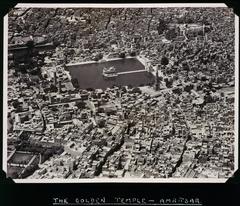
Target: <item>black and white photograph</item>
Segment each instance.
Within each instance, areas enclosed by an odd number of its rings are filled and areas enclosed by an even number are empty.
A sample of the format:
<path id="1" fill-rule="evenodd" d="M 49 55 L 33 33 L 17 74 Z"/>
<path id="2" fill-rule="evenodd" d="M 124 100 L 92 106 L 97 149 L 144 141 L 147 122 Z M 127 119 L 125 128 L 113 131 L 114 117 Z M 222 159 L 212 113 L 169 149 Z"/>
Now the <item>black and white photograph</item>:
<path id="1" fill-rule="evenodd" d="M 238 168 L 238 77 L 238 51 L 239 21 L 233 10 L 224 4 L 183 4 L 179 5 L 161 4 L 84 4 L 80 5 L 62 4 L 18 4 L 4 17 L 4 46 L 5 54 L 4 59 L 3 134 L 3 168 L 8 177 L 18 182 L 156 182 L 226 182 Z"/>

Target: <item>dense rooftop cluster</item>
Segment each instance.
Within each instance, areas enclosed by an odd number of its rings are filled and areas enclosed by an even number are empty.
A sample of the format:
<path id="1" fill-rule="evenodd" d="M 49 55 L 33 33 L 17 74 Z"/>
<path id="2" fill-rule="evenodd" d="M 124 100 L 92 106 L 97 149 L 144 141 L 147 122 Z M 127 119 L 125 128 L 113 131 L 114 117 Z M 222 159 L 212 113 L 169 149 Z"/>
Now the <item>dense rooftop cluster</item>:
<path id="1" fill-rule="evenodd" d="M 65 9 L 60 8 L 13 9 L 9 14 L 9 42 L 8 89 L 8 159 L 9 175 L 15 178 L 57 178 L 130 177 L 159 178 L 178 177 L 207 178 L 226 178 L 232 175 L 234 168 L 234 27 L 234 13 L 227 8 L 109 8 L 102 9 L 92 8 Z M 68 63 L 73 63 L 93 61 L 101 63 L 114 57 L 129 58 L 139 58 L 146 70 L 154 75 L 155 83 L 132 88 L 131 84 L 111 87 L 106 89 L 96 88 L 85 89 L 77 87 L 69 70 Z M 21 48 L 24 54 L 19 54 Z"/>

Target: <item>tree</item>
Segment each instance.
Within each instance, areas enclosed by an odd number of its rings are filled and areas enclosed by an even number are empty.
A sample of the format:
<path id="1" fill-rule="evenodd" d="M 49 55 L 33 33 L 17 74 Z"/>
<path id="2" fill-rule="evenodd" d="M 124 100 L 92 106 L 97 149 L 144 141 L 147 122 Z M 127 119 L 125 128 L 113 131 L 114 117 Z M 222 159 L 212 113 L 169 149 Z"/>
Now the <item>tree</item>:
<path id="1" fill-rule="evenodd" d="M 102 59 L 103 58 L 103 54 L 102 53 L 98 53 L 96 56 L 95 54 L 94 61 L 98 61 Z"/>
<path id="2" fill-rule="evenodd" d="M 130 56 L 133 56 L 131 57 L 136 56 L 136 51 L 131 51 L 130 54 Z"/>
<path id="3" fill-rule="evenodd" d="M 56 86 L 52 84 L 51 83 L 49 90 L 52 92 L 57 92 L 58 90 Z"/>
<path id="4" fill-rule="evenodd" d="M 99 62 L 99 58 L 96 56 L 92 59 L 97 62 L 98 60 Z"/>
<path id="5" fill-rule="evenodd" d="M 73 85 L 75 88 L 79 88 L 79 84 L 77 79 L 75 78 L 74 78 L 71 80 Z"/>
<path id="6" fill-rule="evenodd" d="M 206 76 L 202 76 L 201 79 L 202 81 L 206 81 L 207 80 Z"/>
<path id="7" fill-rule="evenodd" d="M 173 92 L 174 93 L 180 95 L 182 94 L 182 89 L 178 88 L 176 88 L 172 90 Z"/>
<path id="8" fill-rule="evenodd" d="M 173 81 L 171 80 L 166 82 L 166 86 L 167 88 L 171 88 L 173 83 Z"/>
<path id="9" fill-rule="evenodd" d="M 53 45 L 56 47 L 57 47 L 61 44 L 59 40 L 55 38 L 53 41 Z"/>
<path id="10" fill-rule="evenodd" d="M 125 58 L 126 54 L 125 56 L 125 52 L 121 52 L 119 55 L 119 58 Z"/>
<path id="11" fill-rule="evenodd" d="M 204 100 L 206 103 L 210 103 L 214 102 L 214 101 L 211 95 L 209 93 L 204 96 Z"/>
<path id="12" fill-rule="evenodd" d="M 131 92 L 132 93 L 137 93 L 141 94 L 142 92 L 139 87 L 134 87 Z"/>
<path id="13" fill-rule="evenodd" d="M 127 91 L 126 87 L 122 87 L 121 90 L 123 93 L 126 93 Z"/>
<path id="14" fill-rule="evenodd" d="M 98 53 L 98 55 L 97 55 L 100 61 L 103 57 L 103 54 L 102 53 Z"/>
<path id="15" fill-rule="evenodd" d="M 31 39 L 26 42 L 26 47 L 27 45 L 28 49 L 33 49 L 34 45 L 34 41 Z"/>
<path id="16" fill-rule="evenodd" d="M 15 109 L 20 106 L 21 103 L 17 100 L 14 100 L 12 104 Z"/>
<path id="17" fill-rule="evenodd" d="M 49 77 L 47 76 L 49 75 L 45 74 L 43 75 L 44 79 L 47 79 Z"/>
<path id="18" fill-rule="evenodd" d="M 29 138 L 29 133 L 25 132 L 24 132 L 20 135 L 19 139 L 23 141 L 27 141 Z"/>
<path id="19" fill-rule="evenodd" d="M 76 101 L 76 106 L 80 109 L 84 109 L 86 107 L 86 103 L 83 101 L 78 101 L 77 103 Z"/>
<path id="20" fill-rule="evenodd" d="M 167 57 L 163 56 L 161 60 L 161 65 L 165 65 L 164 66 L 168 65 L 169 61 Z"/>
<path id="21" fill-rule="evenodd" d="M 85 89 L 88 91 L 92 92 L 96 89 L 90 87 Z"/>
<path id="22" fill-rule="evenodd" d="M 191 83 L 190 85 L 186 85 L 184 88 L 184 91 L 189 92 L 189 94 L 194 87 Z"/>
<path id="23" fill-rule="evenodd" d="M 128 89 L 132 89 L 133 87 L 130 83 L 128 86 Z"/>
<path id="24" fill-rule="evenodd" d="M 168 78 L 164 78 L 164 82 L 167 83 L 168 82 Z"/>
<path id="25" fill-rule="evenodd" d="M 99 128 L 103 128 L 105 125 L 105 120 L 104 119 L 100 119 L 98 123 Z"/>

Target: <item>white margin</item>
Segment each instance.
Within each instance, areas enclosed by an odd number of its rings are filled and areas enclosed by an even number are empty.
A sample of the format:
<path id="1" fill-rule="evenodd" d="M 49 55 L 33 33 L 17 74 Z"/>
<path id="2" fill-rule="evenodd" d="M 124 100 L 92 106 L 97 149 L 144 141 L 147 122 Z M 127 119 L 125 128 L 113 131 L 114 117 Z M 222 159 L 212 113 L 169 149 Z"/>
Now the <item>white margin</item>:
<path id="1" fill-rule="evenodd" d="M 36 8 L 62 8 L 80 8 L 78 7 L 85 8 L 150 8 L 157 7 L 161 8 L 176 7 L 227 7 L 227 5 L 223 3 L 184 3 L 151 3 L 143 4 L 139 3 L 133 4 L 113 4 L 101 3 L 95 4 L 97 3 L 93 3 L 85 4 L 87 3 L 79 4 L 56 4 L 52 3 L 48 4 L 42 4 L 20 3 L 18 4 L 17 4 L 15 8 L 27 7 Z"/>
<path id="2" fill-rule="evenodd" d="M 60 179 L 54 178 L 56 179 L 14 179 L 14 182 L 19 183 L 225 183 L 227 179 L 223 178 L 173 178 L 102 178 L 82 179 Z"/>
<path id="3" fill-rule="evenodd" d="M 235 13 L 235 99 L 234 103 L 235 107 L 234 116 L 235 116 L 234 120 L 235 126 L 234 124 L 234 129 L 235 133 L 234 134 L 235 138 L 234 157 L 234 173 L 239 167 L 238 163 L 239 159 L 239 150 L 238 146 L 239 142 L 239 18 Z"/>
<path id="4" fill-rule="evenodd" d="M 7 99 L 8 99 L 7 93 L 8 79 L 8 14 L 4 16 L 4 27 L 3 44 L 4 48 L 3 49 L 3 118 L 3 132 L 2 130 L 3 138 L 3 154 L 2 159 L 3 171 L 5 171 L 7 175 L 7 126 L 8 128 L 7 121 L 7 117 L 8 103 Z"/>
<path id="5" fill-rule="evenodd" d="M 223 183 L 227 181 L 227 178 L 219 178 L 221 179 L 213 178 L 170 178 L 166 179 L 156 178 L 124 178 L 120 179 L 112 178 L 114 179 L 104 178 L 94 178 L 92 179 L 12 179 L 17 183 Z M 162 3 L 155 4 L 151 3 L 147 4 L 35 4 L 26 3 L 22 4 L 17 4 L 15 8 L 30 8 L 73 8 L 157 8 L 180 7 L 184 8 L 189 7 L 227 7 L 226 4 L 220 3 L 203 3 L 205 4 L 196 3 L 180 4 L 182 3 L 160 4 Z M 8 66 L 8 14 L 4 18 L 4 27 L 3 46 L 4 44 L 3 53 L 4 57 L 3 58 L 3 159 L 3 170 L 7 173 L 7 111 L 8 107 L 7 102 L 7 92 L 8 78 L 7 74 Z M 239 73 L 239 56 L 239 17 L 235 14 L 235 103 L 235 114 L 234 112 L 235 120 L 234 122 L 235 124 L 234 128 L 235 132 L 234 163 L 234 171 L 238 170 L 238 153 L 239 155 L 238 146 L 238 122 L 239 124 L 238 114 L 239 98 L 238 100 L 239 85 L 239 81 L 238 77 Z"/>

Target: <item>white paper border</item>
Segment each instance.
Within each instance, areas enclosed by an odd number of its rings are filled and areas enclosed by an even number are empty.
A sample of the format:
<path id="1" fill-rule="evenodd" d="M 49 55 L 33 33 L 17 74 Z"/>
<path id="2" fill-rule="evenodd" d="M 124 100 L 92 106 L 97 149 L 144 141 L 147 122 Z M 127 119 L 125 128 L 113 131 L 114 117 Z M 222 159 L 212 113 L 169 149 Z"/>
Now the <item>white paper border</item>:
<path id="1" fill-rule="evenodd" d="M 4 18 L 4 27 L 3 44 L 4 48 L 3 49 L 3 114 L 2 118 L 3 122 L 3 129 L 2 133 L 3 143 L 3 154 L 2 158 L 3 164 L 3 169 L 7 174 L 7 119 L 8 107 L 7 98 L 8 100 L 7 94 L 8 76 L 8 35 L 8 16 L 7 14 Z"/>
<path id="2" fill-rule="evenodd" d="M 234 173 L 239 167 L 238 163 L 239 159 L 239 150 L 238 146 L 239 142 L 239 18 L 236 14 L 235 17 L 235 100 L 234 105 L 235 103 L 235 109 L 234 113 L 235 118 L 234 123 L 235 123 L 234 127 L 235 135 L 234 133 L 235 138 L 234 157 Z"/>
<path id="3" fill-rule="evenodd" d="M 227 178 L 163 178 L 110 178 L 95 178 L 91 179 L 13 179 L 17 183 L 223 183 L 227 181 Z M 33 4 L 25 3 L 23 4 L 17 4 L 15 8 L 23 8 L 21 7 L 30 8 L 73 8 L 157 8 L 186 7 L 228 7 L 222 3 L 196 3 L 180 4 L 182 3 L 158 4 L 153 3 L 145 4 Z M 3 58 L 3 112 L 3 169 L 6 173 L 7 169 L 7 112 L 8 108 L 7 101 L 7 85 L 8 79 L 7 74 L 8 66 L 8 14 L 4 18 L 4 34 L 3 39 L 4 41 Z M 239 17 L 235 14 L 235 112 L 235 135 L 234 158 L 234 172 L 238 169 L 238 123 L 239 123 L 238 114 L 239 98 L 238 100 L 239 85 L 239 81 L 238 77 L 239 73 L 238 69 L 239 69 Z"/>
<path id="4" fill-rule="evenodd" d="M 54 3 L 46 4 L 41 4 L 21 3 L 16 5 L 16 8 L 26 7 L 35 8 L 61 8 L 108 8 L 154 8 L 158 7 L 159 8 L 178 7 L 227 7 L 227 5 L 223 3 L 153 3 L 143 4 L 139 3 L 125 4 L 112 4 L 102 3 L 96 4 L 98 3 L 93 3 L 85 4 L 87 3 L 79 4 L 58 4 Z"/>

